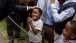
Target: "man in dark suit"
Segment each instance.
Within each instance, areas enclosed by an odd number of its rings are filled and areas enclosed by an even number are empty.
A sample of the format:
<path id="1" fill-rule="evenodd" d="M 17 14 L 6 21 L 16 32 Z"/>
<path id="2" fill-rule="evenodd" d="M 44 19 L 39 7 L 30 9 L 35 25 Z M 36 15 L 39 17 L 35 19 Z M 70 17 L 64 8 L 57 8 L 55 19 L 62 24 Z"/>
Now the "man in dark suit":
<path id="1" fill-rule="evenodd" d="M 29 7 L 29 6 L 28 7 L 26 6 L 15 5 L 17 0 L 0 0 L 0 20 L 1 20 L 6 17 L 7 15 L 10 14 L 12 11 L 16 10 L 16 11 L 26 11 L 27 9 L 32 9 L 36 7 Z M 27 2 L 28 0 L 25 1 L 23 2 Z M 30 0 L 29 1 L 30 1 Z"/>
<path id="2" fill-rule="evenodd" d="M 6 16 L 14 13 L 14 11 L 21 12 L 25 12 L 26 10 L 36 8 L 34 7 L 24 6 L 16 5 L 16 1 L 18 0 L 0 0 L 0 20 L 1 20 L 6 17 Z M 7 32 L 9 35 L 10 43 L 14 43 L 14 40 L 12 35 L 14 34 L 9 34 L 13 31 L 10 29 L 11 30 L 7 29 L 11 32 Z M 31 1 L 29 0 L 24 0 L 23 2 L 27 3 Z M 21 3 L 22 1 L 22 0 L 19 2 Z M 8 25 L 10 25 L 9 23 Z M 19 38 L 20 38 L 20 37 L 19 36 Z"/>

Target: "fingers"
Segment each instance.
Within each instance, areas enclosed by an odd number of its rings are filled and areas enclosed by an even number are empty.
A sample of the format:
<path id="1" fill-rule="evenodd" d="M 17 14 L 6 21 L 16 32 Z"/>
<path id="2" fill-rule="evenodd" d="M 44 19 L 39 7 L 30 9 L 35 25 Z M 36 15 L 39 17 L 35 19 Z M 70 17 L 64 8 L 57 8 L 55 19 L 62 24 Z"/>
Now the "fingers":
<path id="1" fill-rule="evenodd" d="M 28 18 L 27 21 L 29 24 L 32 23 L 32 18 Z"/>

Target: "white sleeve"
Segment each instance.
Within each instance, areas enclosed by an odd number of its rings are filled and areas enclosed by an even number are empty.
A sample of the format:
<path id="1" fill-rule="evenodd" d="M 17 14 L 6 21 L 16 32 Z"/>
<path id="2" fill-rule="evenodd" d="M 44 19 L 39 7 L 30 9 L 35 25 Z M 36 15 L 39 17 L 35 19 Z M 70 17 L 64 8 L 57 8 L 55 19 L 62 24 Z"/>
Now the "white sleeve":
<path id="1" fill-rule="evenodd" d="M 39 1 L 39 0 L 37 1 L 37 5 L 35 6 L 40 6 L 38 5 Z"/>
<path id="2" fill-rule="evenodd" d="M 59 2 L 57 1 L 59 0 L 55 0 L 55 5 L 58 10 L 59 10 L 60 6 Z"/>
<path id="3" fill-rule="evenodd" d="M 36 29 L 42 31 L 43 26 L 43 22 L 38 22 L 38 25 L 37 23 Z"/>
<path id="4" fill-rule="evenodd" d="M 28 7 L 27 5 L 27 9 L 28 11 Z"/>
<path id="5" fill-rule="evenodd" d="M 51 7 L 52 11 L 51 9 L 53 17 L 55 22 L 61 22 L 70 17 L 73 16 L 73 15 L 75 11 L 73 7 L 71 7 L 63 11 L 59 14 L 58 15 L 58 10 L 55 5 L 56 4 L 51 4 Z"/>

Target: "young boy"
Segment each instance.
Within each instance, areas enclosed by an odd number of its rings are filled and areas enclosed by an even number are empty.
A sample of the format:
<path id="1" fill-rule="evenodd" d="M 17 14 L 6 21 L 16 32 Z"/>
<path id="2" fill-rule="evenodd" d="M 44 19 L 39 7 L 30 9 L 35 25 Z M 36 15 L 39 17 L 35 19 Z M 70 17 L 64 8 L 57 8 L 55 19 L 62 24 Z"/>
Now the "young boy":
<path id="1" fill-rule="evenodd" d="M 32 18 L 28 18 L 27 21 L 27 26 L 29 39 L 30 43 L 41 43 L 42 37 L 41 33 L 43 25 L 43 23 L 41 19 L 40 18 L 41 14 L 42 16 L 42 10 L 40 8 L 36 8 L 32 10 Z"/>
<path id="2" fill-rule="evenodd" d="M 66 25 L 64 30 L 63 28 L 63 31 L 62 36 L 61 34 L 57 41 L 53 42 L 56 43 L 76 43 L 76 21 L 73 20 L 73 21 L 66 22 L 68 23 Z"/>

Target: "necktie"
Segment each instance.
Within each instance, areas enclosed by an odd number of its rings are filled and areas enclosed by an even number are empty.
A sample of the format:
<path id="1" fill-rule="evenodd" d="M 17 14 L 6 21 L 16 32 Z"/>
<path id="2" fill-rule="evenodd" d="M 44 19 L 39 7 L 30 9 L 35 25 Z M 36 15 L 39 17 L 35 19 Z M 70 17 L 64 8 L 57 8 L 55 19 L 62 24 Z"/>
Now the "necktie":
<path id="1" fill-rule="evenodd" d="M 72 43 L 70 41 L 65 38 L 62 40 L 66 43 Z"/>
<path id="2" fill-rule="evenodd" d="M 47 2 L 48 1 L 44 0 L 45 1 L 43 9 L 42 21 L 45 22 L 46 20 L 46 16 L 47 12 L 46 14 L 47 6 Z"/>

